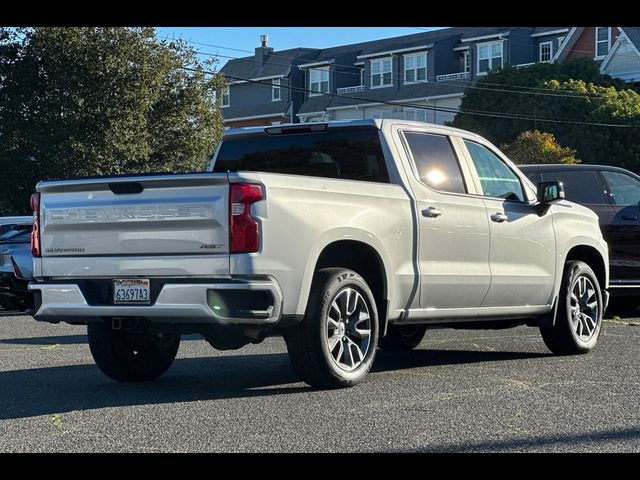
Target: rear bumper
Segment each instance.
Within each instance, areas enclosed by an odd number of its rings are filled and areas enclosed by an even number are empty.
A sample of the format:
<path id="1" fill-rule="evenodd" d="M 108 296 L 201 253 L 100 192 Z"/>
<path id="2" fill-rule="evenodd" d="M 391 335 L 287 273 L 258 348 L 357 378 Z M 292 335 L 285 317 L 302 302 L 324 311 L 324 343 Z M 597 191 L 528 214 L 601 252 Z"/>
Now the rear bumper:
<path id="1" fill-rule="evenodd" d="M 206 323 L 224 325 L 267 325 L 277 323 L 281 316 L 283 299 L 281 290 L 276 281 L 272 279 L 260 280 L 200 281 L 191 283 L 164 281 L 152 305 L 128 305 L 96 304 L 81 286 L 84 281 L 31 282 L 28 289 L 35 294 L 35 320 L 51 322 L 87 323 L 115 317 L 144 318 L 155 323 Z M 255 298 L 266 299 L 258 309 L 244 306 L 243 297 L 247 299 L 246 304 L 255 303 Z M 228 299 L 227 304 L 220 308 L 221 300 Z"/>

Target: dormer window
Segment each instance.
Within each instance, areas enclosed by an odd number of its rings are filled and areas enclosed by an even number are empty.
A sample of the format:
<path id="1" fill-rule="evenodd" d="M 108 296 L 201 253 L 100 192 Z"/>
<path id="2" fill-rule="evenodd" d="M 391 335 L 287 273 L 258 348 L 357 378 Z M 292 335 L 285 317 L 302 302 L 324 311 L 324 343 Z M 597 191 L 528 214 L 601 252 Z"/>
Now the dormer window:
<path id="1" fill-rule="evenodd" d="M 310 69 L 309 71 L 311 96 L 316 95 L 323 93 L 329 93 L 329 72 L 328 67 L 320 69 Z"/>
<path id="2" fill-rule="evenodd" d="M 230 105 L 230 88 L 228 85 L 222 89 L 221 92 L 221 107 L 229 107 Z"/>
<path id="3" fill-rule="evenodd" d="M 548 42 L 544 42 L 540 43 L 539 48 L 539 61 L 542 62 L 550 62 L 552 58 L 552 42 L 550 41 L 546 41 Z"/>
<path id="4" fill-rule="evenodd" d="M 427 55 L 426 51 L 421 53 L 404 55 L 404 83 L 424 82 L 427 78 Z"/>
<path id="5" fill-rule="evenodd" d="M 384 58 L 386 59 L 372 60 L 371 63 L 371 88 L 379 88 L 393 85 L 392 80 L 392 58 Z"/>
<path id="6" fill-rule="evenodd" d="M 276 79 L 272 79 L 272 101 L 277 101 L 281 100 L 281 80 L 282 79 L 278 78 Z"/>
<path id="7" fill-rule="evenodd" d="M 610 48 L 611 40 L 611 27 L 596 27 L 595 37 L 596 37 L 595 59 L 601 59 L 605 57 L 608 53 Z"/>
<path id="8" fill-rule="evenodd" d="M 488 43 L 477 45 L 478 53 L 478 57 L 477 74 L 482 75 L 486 74 L 490 70 L 502 68 L 503 64 L 503 42 L 501 41 Z"/>

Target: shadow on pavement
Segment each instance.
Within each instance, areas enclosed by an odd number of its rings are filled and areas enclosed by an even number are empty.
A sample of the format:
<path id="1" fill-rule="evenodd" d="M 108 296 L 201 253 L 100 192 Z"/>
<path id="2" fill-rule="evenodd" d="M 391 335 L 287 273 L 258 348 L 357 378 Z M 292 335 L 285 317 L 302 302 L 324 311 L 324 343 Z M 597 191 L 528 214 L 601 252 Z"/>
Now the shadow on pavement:
<path id="1" fill-rule="evenodd" d="M 160 404 L 294 394 L 313 391 L 310 387 L 300 383 L 291 366 L 286 353 L 272 354 L 232 355 L 196 358 L 179 358 L 165 375 L 154 382 L 140 383 L 118 383 L 107 378 L 93 365 L 75 365 L 0 372 L 0 383 L 2 390 L 0 397 L 0 419 L 12 419 L 80 410 L 153 404 Z M 379 372 L 410 368 L 490 361 L 501 361 L 548 356 L 538 353 L 451 351 L 436 351 L 418 350 L 400 353 L 380 352 L 372 371 Z M 377 380 L 370 377 L 369 382 Z"/>
<path id="2" fill-rule="evenodd" d="M 371 371 L 377 372 L 443 365 L 451 365 L 498 361 L 509 361 L 527 359 L 554 357 L 552 353 L 524 352 L 484 351 L 462 350 L 422 350 L 418 349 L 406 352 L 379 351 Z"/>
<path id="3" fill-rule="evenodd" d="M 297 382 L 286 354 L 252 355 L 177 359 L 169 371 L 162 377 L 154 382 L 136 383 L 119 383 L 106 378 L 95 365 L 78 365 L 0 372 L 0 383 L 2 390 L 0 397 L 0 419 L 9 419 L 100 408 L 198 401 L 272 395 L 310 390 L 306 387 L 277 388 L 281 385 Z"/>
<path id="4" fill-rule="evenodd" d="M 575 447 L 579 445 L 583 447 L 591 444 L 606 443 L 613 449 L 610 442 L 624 442 L 640 440 L 640 430 L 637 426 L 628 428 L 603 430 L 564 435 L 535 435 L 525 438 L 471 442 L 454 443 L 443 445 L 436 445 L 408 450 L 398 450 L 405 452 L 466 452 L 489 451 L 522 451 L 526 449 L 540 449 L 541 447 L 552 446 L 556 447 L 561 446 Z"/>

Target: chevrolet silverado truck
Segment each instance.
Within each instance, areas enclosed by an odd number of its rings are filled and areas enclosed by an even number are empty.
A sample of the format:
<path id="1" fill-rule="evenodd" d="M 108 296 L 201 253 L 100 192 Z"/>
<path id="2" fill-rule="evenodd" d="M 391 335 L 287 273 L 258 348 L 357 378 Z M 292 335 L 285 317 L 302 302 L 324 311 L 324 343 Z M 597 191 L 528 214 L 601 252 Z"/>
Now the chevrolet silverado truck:
<path id="1" fill-rule="evenodd" d="M 169 368 L 177 354 L 181 334 L 200 333 L 215 349 L 235 349 L 273 335 L 283 335 L 294 370 L 310 385 L 328 388 L 350 386 L 364 380 L 379 349 L 412 349 L 420 343 L 429 325 L 463 328 L 502 328 L 525 324 L 539 328 L 547 348 L 558 354 L 579 354 L 592 350 L 597 342 L 608 297 L 608 251 L 593 211 L 565 200 L 560 182 L 543 182 L 536 187 L 497 148 L 476 134 L 441 126 L 398 120 L 364 120 L 273 126 L 228 130 L 217 148 L 207 172 L 119 176 L 40 182 L 32 199 L 34 225 L 32 236 L 36 320 L 88 325 L 89 347 L 98 366 L 107 376 L 120 381 L 155 380 Z"/>

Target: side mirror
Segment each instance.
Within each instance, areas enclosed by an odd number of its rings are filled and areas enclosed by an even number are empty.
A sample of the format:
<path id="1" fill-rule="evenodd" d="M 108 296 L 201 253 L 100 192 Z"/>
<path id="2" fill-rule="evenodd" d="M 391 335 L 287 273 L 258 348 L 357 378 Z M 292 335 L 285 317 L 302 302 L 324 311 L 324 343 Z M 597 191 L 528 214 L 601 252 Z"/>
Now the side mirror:
<path id="1" fill-rule="evenodd" d="M 537 200 L 541 205 L 548 206 L 561 200 L 565 199 L 565 194 L 562 182 L 552 181 L 542 182 L 537 185 Z"/>

